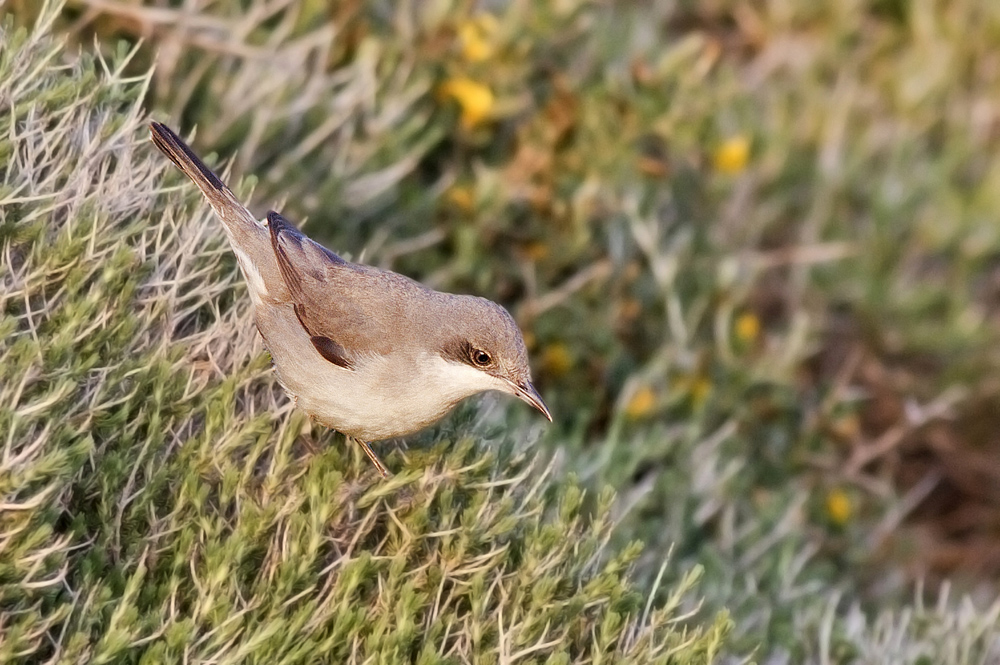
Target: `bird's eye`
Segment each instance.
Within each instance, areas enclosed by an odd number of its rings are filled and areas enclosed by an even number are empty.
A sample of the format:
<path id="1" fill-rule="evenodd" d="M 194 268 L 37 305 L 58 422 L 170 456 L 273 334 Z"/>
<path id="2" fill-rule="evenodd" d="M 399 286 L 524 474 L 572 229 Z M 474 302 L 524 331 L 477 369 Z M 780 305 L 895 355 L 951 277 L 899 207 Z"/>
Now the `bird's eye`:
<path id="1" fill-rule="evenodd" d="M 471 356 L 473 362 L 476 366 L 485 367 L 489 365 L 492 361 L 490 354 L 482 350 L 476 349 L 472 351 Z"/>

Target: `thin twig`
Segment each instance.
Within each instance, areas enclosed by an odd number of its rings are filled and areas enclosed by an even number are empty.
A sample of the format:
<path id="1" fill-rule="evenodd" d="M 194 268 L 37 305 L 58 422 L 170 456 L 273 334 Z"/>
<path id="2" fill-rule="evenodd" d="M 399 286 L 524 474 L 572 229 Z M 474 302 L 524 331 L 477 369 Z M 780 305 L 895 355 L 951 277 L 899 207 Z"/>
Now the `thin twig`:
<path id="1" fill-rule="evenodd" d="M 536 317 L 546 311 L 562 304 L 579 291 L 593 282 L 604 280 L 611 274 L 613 265 L 610 259 L 602 259 L 577 273 L 568 279 L 560 286 L 544 295 L 526 302 L 521 308 L 519 313 L 522 317 L 531 318 Z"/>

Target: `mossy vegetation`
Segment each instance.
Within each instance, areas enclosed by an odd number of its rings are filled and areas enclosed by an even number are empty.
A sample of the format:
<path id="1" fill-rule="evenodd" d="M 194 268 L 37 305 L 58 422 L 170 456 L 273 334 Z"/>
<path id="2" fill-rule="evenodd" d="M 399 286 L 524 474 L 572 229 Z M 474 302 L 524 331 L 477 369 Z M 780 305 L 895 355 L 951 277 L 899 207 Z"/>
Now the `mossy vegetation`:
<path id="1" fill-rule="evenodd" d="M 528 657 L 553 662 L 709 662 L 720 647 L 728 625 L 724 616 L 700 629 L 681 630 L 677 604 L 652 603 L 627 580 L 638 547 L 609 550 L 611 493 L 592 499 L 571 479 L 557 479 L 508 435 L 488 445 L 466 436 L 395 454 L 396 477 L 383 483 L 340 437 L 313 427 L 281 396 L 252 332 L 245 300 L 226 295 L 241 290 L 215 225 L 189 189 L 165 188 L 164 163 L 144 145 L 141 100 L 149 78 L 123 75 L 127 58 L 63 60 L 65 53 L 46 30 L 13 30 L 7 22 L 0 52 L 0 95 L 5 105 L 0 152 L 7 156 L 3 176 L 3 340 L 0 346 L 0 401 L 5 445 L 0 477 L 5 502 L 0 537 L 3 627 L 0 660 L 42 662 L 508 662 Z M 694 573 L 673 591 L 679 599 L 695 581 Z"/>

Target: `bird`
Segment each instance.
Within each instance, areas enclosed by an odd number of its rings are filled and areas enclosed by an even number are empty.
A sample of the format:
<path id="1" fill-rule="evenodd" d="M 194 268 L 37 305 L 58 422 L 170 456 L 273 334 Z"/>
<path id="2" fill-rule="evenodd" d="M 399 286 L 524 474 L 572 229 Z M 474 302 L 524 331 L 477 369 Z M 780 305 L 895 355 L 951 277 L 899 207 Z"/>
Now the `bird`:
<path id="1" fill-rule="evenodd" d="M 278 380 L 298 408 L 319 423 L 358 442 L 383 479 L 391 475 L 369 443 L 411 435 L 440 420 L 462 400 L 482 392 L 497 391 L 516 396 L 553 421 L 549 409 L 533 385 L 526 346 L 520 329 L 506 308 L 486 298 L 435 291 L 402 274 L 347 260 L 308 237 L 273 209 L 260 222 L 175 132 L 160 122 L 149 123 L 151 141 L 198 187 L 224 228 L 248 288 L 257 329 L 270 356 Z"/>

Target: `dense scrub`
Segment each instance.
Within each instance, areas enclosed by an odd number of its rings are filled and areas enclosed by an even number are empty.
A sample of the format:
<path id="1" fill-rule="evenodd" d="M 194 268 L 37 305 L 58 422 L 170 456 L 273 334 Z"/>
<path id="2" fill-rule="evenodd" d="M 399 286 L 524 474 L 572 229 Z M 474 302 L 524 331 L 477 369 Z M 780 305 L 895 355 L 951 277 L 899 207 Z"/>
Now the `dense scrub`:
<path id="1" fill-rule="evenodd" d="M 674 603 L 651 603 L 627 581 L 637 549 L 608 550 L 610 493 L 591 499 L 571 480 L 554 479 L 516 435 L 457 434 L 389 456 L 397 475 L 384 483 L 343 439 L 308 423 L 276 388 L 218 227 L 188 188 L 165 187 L 163 160 L 145 143 L 140 101 L 149 79 L 123 76 L 124 59 L 69 58 L 46 30 L 15 31 L 8 26 L 0 37 L 0 152 L 3 156 L 0 285 L 0 429 L 3 433 L 0 533 L 0 661 L 41 662 L 503 662 L 529 657 L 554 662 L 710 662 L 727 629 L 724 616 L 700 630 L 677 627 L 678 600 L 696 576 L 677 589 Z"/>
<path id="2" fill-rule="evenodd" d="M 696 660 L 717 647 L 733 662 L 749 654 L 763 662 L 991 663 L 1000 659 L 996 573 L 1000 569 L 997 348 L 1000 72 L 995 55 L 1000 16 L 989 2 L 816 2 L 810 1 L 463 3 L 75 0 L 44 15 L 52 27 L 27 42 L 3 41 L 1 116 L 3 327 L 0 405 L 9 450 L 0 480 L 14 526 L 3 545 L 4 620 L 45 654 L 71 636 L 93 649 L 115 619 L 140 655 L 194 638 L 197 656 L 300 634 L 258 596 L 281 578 L 280 603 L 319 602 L 307 589 L 336 580 L 343 553 L 377 552 L 358 577 L 402 584 L 419 621 L 427 581 L 414 551 L 450 559 L 434 520 L 464 529 L 442 505 L 503 524 L 528 509 L 536 525 L 587 545 L 552 554 L 583 581 L 609 565 L 629 572 L 585 620 L 630 625 L 646 602 L 684 614 Z M 246 316 L 244 291 L 213 220 L 186 183 L 143 144 L 139 99 L 148 112 L 182 130 L 213 165 L 231 164 L 256 212 L 277 208 L 335 248 L 447 289 L 489 296 L 511 308 L 528 335 L 536 376 L 557 421 L 544 430 L 522 409 L 487 408 L 475 401 L 430 433 L 383 447 L 403 486 L 377 489 L 340 439 L 301 421 L 275 386 Z M 528 531 L 469 533 L 484 566 L 521 570 Z M 497 627 L 478 643 L 496 655 L 514 615 L 481 609 Z M 4 7 L 19 24 L 33 24 L 43 5 L 11 0 Z M 578 483 L 585 499 L 564 518 L 558 507 Z M 402 572 L 380 568 L 397 551 L 410 563 Z M 678 644 L 670 630 L 650 629 L 652 642 Z M 571 587 L 557 585 L 554 597 L 574 608 Z M 361 582 L 351 598 L 386 598 Z M 207 570 L 231 572 L 229 581 L 204 582 Z M 337 524 L 364 534 L 345 545 Z M 482 581 L 485 595 L 518 592 Z M 189 599 L 161 613 L 163 598 Z M 429 522 L 417 530 L 400 515 Z"/>

